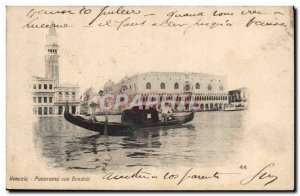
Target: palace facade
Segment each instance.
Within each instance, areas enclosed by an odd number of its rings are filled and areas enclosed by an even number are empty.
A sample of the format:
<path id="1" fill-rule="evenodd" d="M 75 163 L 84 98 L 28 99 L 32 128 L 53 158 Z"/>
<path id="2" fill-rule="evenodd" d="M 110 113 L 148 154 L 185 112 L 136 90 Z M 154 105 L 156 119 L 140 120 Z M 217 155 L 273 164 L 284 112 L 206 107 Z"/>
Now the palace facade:
<path id="1" fill-rule="evenodd" d="M 36 76 L 32 76 L 32 92 L 33 114 L 41 116 L 56 115 L 62 115 L 67 101 L 73 114 L 78 114 L 80 110 L 79 91 L 79 86 L 76 84 L 63 84 L 59 83 L 59 46 L 57 40 L 57 35 L 55 25 L 51 25 L 51 27 L 46 37 L 45 54 L 45 77 Z"/>
<path id="2" fill-rule="evenodd" d="M 175 100 L 180 103 L 180 96 L 186 95 L 186 107 L 193 96 L 195 97 L 195 101 L 199 104 L 199 111 L 223 110 L 228 104 L 227 78 L 224 76 L 220 76 L 208 74 L 200 73 L 167 72 L 146 72 L 148 73 L 139 74 L 129 77 L 125 77 L 120 81 L 116 83 L 110 80 L 104 84 L 104 94 L 126 94 L 132 96 L 139 94 L 142 96 L 143 101 L 147 100 L 148 96 L 153 95 L 159 95 L 161 101 L 163 96 L 169 96 L 170 99 L 174 94 L 179 98 Z"/>

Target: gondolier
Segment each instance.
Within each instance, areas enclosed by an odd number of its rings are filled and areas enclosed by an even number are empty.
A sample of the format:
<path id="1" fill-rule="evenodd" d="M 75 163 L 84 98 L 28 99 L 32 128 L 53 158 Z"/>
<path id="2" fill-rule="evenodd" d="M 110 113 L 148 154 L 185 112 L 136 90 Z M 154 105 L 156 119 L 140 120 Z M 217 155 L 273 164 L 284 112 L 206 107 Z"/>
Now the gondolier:
<path id="1" fill-rule="evenodd" d="M 88 120 L 92 121 L 97 122 L 96 116 L 95 115 L 97 106 L 101 105 L 100 104 L 100 101 L 103 95 L 103 91 L 101 89 L 98 94 L 93 97 L 90 101 L 89 106 L 90 112 L 91 116 L 90 114 L 90 119 Z"/>
<path id="2" fill-rule="evenodd" d="M 166 122 L 173 112 L 172 111 L 172 110 L 168 104 L 166 104 L 162 109 L 162 122 Z"/>

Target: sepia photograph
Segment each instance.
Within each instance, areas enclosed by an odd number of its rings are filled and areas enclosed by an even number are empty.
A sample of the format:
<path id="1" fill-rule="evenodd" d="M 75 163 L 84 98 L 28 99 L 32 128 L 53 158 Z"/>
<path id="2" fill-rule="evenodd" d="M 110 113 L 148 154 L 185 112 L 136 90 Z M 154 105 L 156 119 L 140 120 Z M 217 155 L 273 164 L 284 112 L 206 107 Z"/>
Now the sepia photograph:
<path id="1" fill-rule="evenodd" d="M 228 6 L 224 7 L 176 6 L 30 6 L 6 6 L 7 89 L 6 132 L 6 157 L 7 161 L 6 188 L 10 190 L 75 190 L 188 191 L 291 191 L 295 189 L 294 153 L 295 149 L 294 94 L 295 83 L 294 63 L 294 7 L 272 7 Z"/>

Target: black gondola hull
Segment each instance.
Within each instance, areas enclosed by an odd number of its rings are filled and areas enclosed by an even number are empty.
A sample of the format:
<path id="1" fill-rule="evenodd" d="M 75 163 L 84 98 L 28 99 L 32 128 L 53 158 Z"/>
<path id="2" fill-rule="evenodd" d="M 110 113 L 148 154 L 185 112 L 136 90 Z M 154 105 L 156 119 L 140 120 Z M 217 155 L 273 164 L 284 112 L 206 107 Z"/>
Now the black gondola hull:
<path id="1" fill-rule="evenodd" d="M 102 121 L 98 122 L 95 122 L 84 118 L 80 116 L 75 116 L 69 113 L 68 108 L 67 106 L 66 109 L 64 113 L 64 118 L 69 122 L 75 125 L 88 130 L 100 133 L 100 134 L 115 135 L 130 135 L 134 130 L 146 128 L 163 127 L 171 126 L 172 127 L 179 125 L 179 126 L 186 123 L 191 121 L 194 117 L 194 111 L 189 114 L 179 117 L 175 117 L 171 120 L 166 122 L 146 122 L 139 124 L 135 124 L 111 122 L 106 122 L 106 123 Z"/>

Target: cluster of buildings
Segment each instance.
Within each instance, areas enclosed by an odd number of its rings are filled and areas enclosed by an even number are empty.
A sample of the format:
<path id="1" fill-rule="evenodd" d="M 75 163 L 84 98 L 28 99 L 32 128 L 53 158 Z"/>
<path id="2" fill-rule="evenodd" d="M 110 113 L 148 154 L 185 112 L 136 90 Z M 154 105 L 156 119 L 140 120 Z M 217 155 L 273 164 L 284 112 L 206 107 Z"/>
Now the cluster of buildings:
<path id="1" fill-rule="evenodd" d="M 41 116 L 62 115 L 66 104 L 68 102 L 71 111 L 70 112 L 74 114 L 80 114 L 79 86 L 76 84 L 61 84 L 59 81 L 59 46 L 57 40 L 57 33 L 53 24 L 46 37 L 45 54 L 45 77 L 36 76 L 32 76 L 32 96 L 33 114 Z"/>
<path id="2" fill-rule="evenodd" d="M 141 95 L 143 102 L 147 101 L 149 96 L 158 95 L 161 101 L 163 96 L 167 96 L 167 99 L 177 95 L 176 104 L 177 106 L 181 100 L 180 96 L 185 95 L 185 108 L 187 108 L 192 96 L 195 97 L 195 101 L 199 104 L 199 111 L 206 111 L 223 110 L 229 105 L 237 105 L 247 107 L 248 98 L 249 96 L 246 88 L 242 88 L 234 90 L 228 91 L 227 86 L 227 78 L 224 76 L 219 76 L 210 74 L 198 73 L 170 72 L 147 72 L 145 73 L 137 74 L 130 77 L 127 76 L 116 83 L 110 80 L 105 83 L 103 89 L 103 94 L 125 94 L 133 98 L 136 94 Z M 58 115 L 62 115 L 67 101 L 72 114 L 85 114 L 89 112 L 89 106 L 93 97 L 98 94 L 99 89 L 95 90 L 91 88 L 85 90 L 82 96 L 79 97 L 79 86 L 76 84 L 63 84 L 59 82 L 59 46 L 57 40 L 57 33 L 53 24 L 46 37 L 45 54 L 45 77 L 36 76 L 32 76 L 32 92 L 33 114 L 41 116 Z"/>

